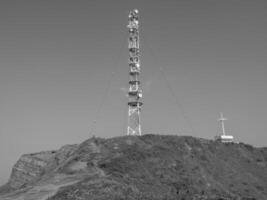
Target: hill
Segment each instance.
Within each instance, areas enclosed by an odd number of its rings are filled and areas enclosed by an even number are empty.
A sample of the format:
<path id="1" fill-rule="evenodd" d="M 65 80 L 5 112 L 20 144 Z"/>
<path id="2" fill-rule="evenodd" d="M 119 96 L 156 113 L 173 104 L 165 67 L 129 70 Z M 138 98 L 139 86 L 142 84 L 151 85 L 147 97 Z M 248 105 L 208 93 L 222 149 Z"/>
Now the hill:
<path id="1" fill-rule="evenodd" d="M 144 135 L 139 137 L 124 136 L 107 139 L 91 138 L 78 145 L 67 145 L 56 151 L 49 151 L 24 155 L 20 158 L 14 166 L 8 183 L 0 188 L 0 200 L 7 200 L 89 200 L 174 200 L 267 200 L 267 148 L 257 148 L 244 144 L 224 144 L 219 142 L 185 136 Z"/>

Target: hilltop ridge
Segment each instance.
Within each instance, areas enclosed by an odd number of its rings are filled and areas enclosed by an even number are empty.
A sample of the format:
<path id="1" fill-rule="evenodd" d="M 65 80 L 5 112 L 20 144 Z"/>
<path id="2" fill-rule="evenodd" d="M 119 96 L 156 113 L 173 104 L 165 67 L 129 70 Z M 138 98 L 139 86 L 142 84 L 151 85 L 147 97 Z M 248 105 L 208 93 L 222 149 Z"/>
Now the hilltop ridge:
<path id="1" fill-rule="evenodd" d="M 0 200 L 47 200 L 85 200 L 89 199 L 154 200 L 200 200 L 204 199 L 211 200 L 253 200 L 267 200 L 267 148 L 256 148 L 246 144 L 225 144 L 215 141 L 187 136 L 155 135 L 144 135 L 139 137 L 127 136 L 105 139 L 93 137 L 78 145 L 66 145 L 56 151 L 48 151 L 24 155 L 20 158 L 14 166 L 8 183 L 0 188 Z"/>

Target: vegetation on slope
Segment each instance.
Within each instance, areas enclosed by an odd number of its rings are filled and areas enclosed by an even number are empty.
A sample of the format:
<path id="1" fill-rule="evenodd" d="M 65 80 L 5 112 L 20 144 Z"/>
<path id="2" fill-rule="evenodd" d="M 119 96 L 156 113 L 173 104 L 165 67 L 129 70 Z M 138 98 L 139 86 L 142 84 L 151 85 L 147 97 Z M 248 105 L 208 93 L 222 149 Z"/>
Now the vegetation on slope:
<path id="1" fill-rule="evenodd" d="M 73 158 L 61 169 L 61 173 L 71 173 L 66 169 L 74 162 L 81 161 L 87 163 L 88 168 L 93 168 L 99 172 L 94 176 L 88 177 L 76 184 L 67 187 L 61 188 L 57 194 L 50 198 L 50 200 L 73 200 L 78 199 L 82 200 L 91 199 L 103 200 L 106 199 L 163 200 L 182 199 L 180 200 L 221 199 L 256 199 L 263 200 L 267 199 L 267 148 L 253 148 L 252 146 L 241 144 L 222 144 L 222 143 L 189 137 L 150 135 L 145 135 L 140 137 L 123 137 L 108 139 L 91 139 L 81 144 Z"/>

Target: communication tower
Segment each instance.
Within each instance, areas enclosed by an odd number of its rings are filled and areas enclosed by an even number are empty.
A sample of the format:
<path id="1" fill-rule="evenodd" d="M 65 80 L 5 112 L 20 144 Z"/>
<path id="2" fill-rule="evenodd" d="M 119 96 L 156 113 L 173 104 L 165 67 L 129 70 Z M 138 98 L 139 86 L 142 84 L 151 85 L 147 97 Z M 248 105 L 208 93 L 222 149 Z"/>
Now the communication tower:
<path id="1" fill-rule="evenodd" d="M 128 120 L 127 135 L 141 135 L 141 124 L 140 117 L 141 107 L 143 103 L 141 102 L 142 94 L 140 78 L 140 74 L 141 70 L 140 66 L 140 62 L 139 39 L 139 14 L 137 9 L 136 9 L 132 11 L 131 11 L 128 17 L 128 26 L 127 26 L 129 33 L 128 39 L 129 59 L 129 75 L 128 106 Z"/>
<path id="2" fill-rule="evenodd" d="M 234 137 L 231 135 L 226 135 L 225 128 L 224 120 L 225 121 L 228 119 L 224 118 L 222 111 L 220 114 L 220 118 L 217 120 L 221 123 L 222 133 L 220 135 L 215 137 L 215 139 L 220 141 L 224 143 L 230 143 L 234 142 Z"/>

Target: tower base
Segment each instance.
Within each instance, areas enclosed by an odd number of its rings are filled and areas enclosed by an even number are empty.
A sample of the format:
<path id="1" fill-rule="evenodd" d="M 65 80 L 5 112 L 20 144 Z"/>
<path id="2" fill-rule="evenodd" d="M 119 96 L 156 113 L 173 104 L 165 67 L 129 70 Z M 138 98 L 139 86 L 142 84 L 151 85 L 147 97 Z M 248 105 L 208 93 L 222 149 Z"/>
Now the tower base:
<path id="1" fill-rule="evenodd" d="M 221 135 L 219 136 L 215 136 L 215 140 L 218 141 L 219 141 L 223 143 L 234 143 L 234 137 L 230 135 Z"/>

